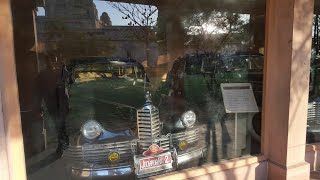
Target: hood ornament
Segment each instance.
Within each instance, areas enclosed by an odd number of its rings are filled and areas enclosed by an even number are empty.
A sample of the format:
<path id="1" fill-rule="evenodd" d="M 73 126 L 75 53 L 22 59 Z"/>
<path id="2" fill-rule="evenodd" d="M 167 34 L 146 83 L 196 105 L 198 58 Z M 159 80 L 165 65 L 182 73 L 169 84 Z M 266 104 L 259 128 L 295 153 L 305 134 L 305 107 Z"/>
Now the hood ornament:
<path id="1" fill-rule="evenodd" d="M 145 95 L 146 103 L 147 104 L 151 104 L 152 102 L 151 98 L 151 94 L 148 90 Z"/>

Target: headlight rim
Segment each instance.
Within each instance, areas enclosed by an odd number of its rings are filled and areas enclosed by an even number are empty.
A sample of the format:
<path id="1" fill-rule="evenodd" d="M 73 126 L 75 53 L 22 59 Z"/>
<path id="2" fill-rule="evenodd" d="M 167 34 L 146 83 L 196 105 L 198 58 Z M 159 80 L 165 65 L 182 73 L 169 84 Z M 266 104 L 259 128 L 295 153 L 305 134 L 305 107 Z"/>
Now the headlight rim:
<path id="1" fill-rule="evenodd" d="M 182 124 L 184 127 L 189 129 L 194 127 L 197 121 L 196 113 L 194 111 L 190 110 L 186 111 L 181 115 L 180 120 Z M 194 114 L 195 117 L 194 120 L 193 124 L 189 125 L 189 123 L 187 123 L 184 121 L 184 117 L 187 113 L 191 113 L 190 112 Z"/>
<path id="2" fill-rule="evenodd" d="M 100 137 L 104 130 L 99 122 L 95 120 L 88 120 L 84 123 L 83 124 L 80 131 L 81 131 L 82 136 L 86 138 L 87 140 L 91 140 L 91 141 L 96 139 Z M 86 129 L 84 129 L 86 124 L 90 123 L 88 122 L 93 122 L 97 124 L 99 128 L 100 133 L 98 133 L 100 134 L 94 137 L 95 138 L 90 138 L 85 135 L 84 130 Z"/>

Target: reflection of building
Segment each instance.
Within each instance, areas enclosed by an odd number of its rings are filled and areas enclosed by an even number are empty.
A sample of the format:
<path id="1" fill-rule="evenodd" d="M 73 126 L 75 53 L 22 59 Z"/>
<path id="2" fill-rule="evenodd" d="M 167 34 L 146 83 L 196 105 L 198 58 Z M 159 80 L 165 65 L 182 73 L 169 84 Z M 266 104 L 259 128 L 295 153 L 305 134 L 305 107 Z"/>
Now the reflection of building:
<path id="1" fill-rule="evenodd" d="M 72 29 L 77 28 L 84 28 L 86 29 L 91 28 L 95 28 L 99 26 L 99 21 L 96 7 L 92 0 L 46 0 L 45 7 L 46 14 L 45 18 L 48 20 L 54 20 L 58 19 L 63 22 L 68 27 Z"/>
<path id="2" fill-rule="evenodd" d="M 71 31 L 70 34 L 73 35 L 76 33 L 80 33 L 85 34 L 89 37 L 95 37 L 95 39 L 102 39 L 109 42 L 114 49 L 109 56 L 120 57 L 128 57 L 133 58 L 141 62 L 146 60 L 146 43 L 144 39 L 140 38 L 141 30 L 139 27 L 121 26 L 111 26 L 101 29 L 80 29 Z M 158 57 L 158 45 L 154 42 L 149 42 L 149 59 L 154 60 Z M 43 42 L 44 44 L 53 43 L 49 38 L 51 32 L 43 30 L 44 31 L 38 31 L 38 36 L 39 42 Z M 76 43 L 77 39 L 70 39 Z M 100 54 L 96 54 L 97 56 Z M 72 42 L 69 43 L 72 44 Z"/>
<path id="3" fill-rule="evenodd" d="M 87 37 L 95 37 L 94 39 L 107 41 L 115 49 L 107 56 L 126 57 L 130 57 L 142 62 L 147 59 L 146 44 L 148 44 L 149 48 L 148 59 L 154 62 L 158 55 L 157 48 L 157 44 L 154 42 L 146 42 L 144 31 L 141 27 L 121 26 L 106 26 L 112 23 L 102 23 L 98 18 L 96 7 L 92 0 L 47 0 L 45 6 L 46 16 L 38 16 L 36 20 L 37 26 L 38 39 L 39 43 L 46 46 L 51 43 L 54 43 L 60 39 L 59 37 L 52 38 L 52 34 L 59 36 L 59 31 L 70 32 L 71 36 L 74 32 L 83 34 Z M 70 44 L 77 43 L 77 39 L 70 37 Z M 106 12 L 104 17 L 108 16 Z M 102 54 L 93 54 L 97 56 Z"/>

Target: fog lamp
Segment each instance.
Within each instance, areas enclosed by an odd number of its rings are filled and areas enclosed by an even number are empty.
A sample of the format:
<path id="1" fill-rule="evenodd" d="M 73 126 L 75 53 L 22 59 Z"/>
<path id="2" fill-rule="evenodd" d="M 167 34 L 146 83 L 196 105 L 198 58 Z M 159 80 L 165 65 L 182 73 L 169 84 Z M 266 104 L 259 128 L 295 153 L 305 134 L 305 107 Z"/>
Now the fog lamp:
<path id="1" fill-rule="evenodd" d="M 111 162 L 115 162 L 119 160 L 120 158 L 120 154 L 117 152 L 111 152 L 110 154 L 109 152 L 108 160 Z"/>
<path id="2" fill-rule="evenodd" d="M 184 150 L 187 149 L 188 145 L 187 141 L 183 141 L 185 140 L 181 141 L 180 141 L 178 145 L 178 146 L 180 150 Z"/>

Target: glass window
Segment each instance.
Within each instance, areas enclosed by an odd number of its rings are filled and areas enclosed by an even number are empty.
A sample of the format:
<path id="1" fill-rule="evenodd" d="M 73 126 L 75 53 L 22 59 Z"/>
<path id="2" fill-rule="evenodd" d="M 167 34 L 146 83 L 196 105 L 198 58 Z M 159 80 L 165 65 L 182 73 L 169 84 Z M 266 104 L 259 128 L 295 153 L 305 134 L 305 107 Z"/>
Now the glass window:
<path id="1" fill-rule="evenodd" d="M 320 88 L 320 56 L 319 49 L 320 51 L 319 40 L 319 19 L 320 21 L 319 12 L 319 8 L 315 6 L 315 14 L 313 20 L 313 29 L 312 44 L 311 63 L 310 72 L 309 95 L 308 112 L 307 121 L 307 143 L 315 143 L 320 142 L 320 135 L 319 137 L 320 129 L 320 114 L 319 116 L 320 108 L 320 94 L 319 90 Z"/>
<path id="2" fill-rule="evenodd" d="M 204 1 L 142 1 L 131 3 L 90 0 L 47 0 L 43 10 L 39 8 L 33 26 L 32 22 L 24 31 L 30 44 L 24 44 L 17 35 L 16 41 L 30 54 L 17 57 L 17 66 L 21 107 L 29 107 L 29 111 L 22 111 L 28 179 L 32 180 L 53 178 L 58 179 L 121 178 L 125 179 L 142 178 L 229 159 L 260 153 L 264 50 L 265 1 L 222 1 L 218 0 Z M 22 22 L 15 19 L 16 33 L 22 31 Z M 20 15 L 16 18 L 27 18 Z"/>

